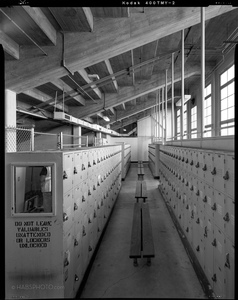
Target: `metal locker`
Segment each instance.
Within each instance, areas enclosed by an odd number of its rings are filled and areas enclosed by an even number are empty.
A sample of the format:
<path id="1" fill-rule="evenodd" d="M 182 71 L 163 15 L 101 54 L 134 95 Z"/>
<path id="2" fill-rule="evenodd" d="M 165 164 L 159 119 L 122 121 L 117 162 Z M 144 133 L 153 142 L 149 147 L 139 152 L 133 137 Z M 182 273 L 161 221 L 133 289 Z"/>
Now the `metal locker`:
<path id="1" fill-rule="evenodd" d="M 198 204 L 200 208 L 203 212 L 204 214 L 205 212 L 205 204 L 203 200 L 205 195 L 205 186 L 204 181 L 200 179 L 199 181 L 199 178 L 197 182 L 198 184 L 198 188 L 196 193 L 198 198 L 197 199 Z"/>
<path id="2" fill-rule="evenodd" d="M 204 170 L 203 170 L 205 165 L 204 158 L 204 151 L 199 150 L 197 153 L 197 161 L 195 165 L 195 166 L 197 170 L 197 174 L 199 178 L 203 179 L 205 176 Z"/>
<path id="3" fill-rule="evenodd" d="M 88 256 L 89 238 L 88 221 L 88 215 L 85 213 L 83 217 L 82 228 L 82 263 L 83 273 L 85 272 L 88 264 Z"/>
<path id="4" fill-rule="evenodd" d="M 88 187 L 87 182 L 86 180 L 81 183 L 81 209 L 83 216 L 86 212 L 87 214 L 88 198 Z"/>
<path id="5" fill-rule="evenodd" d="M 77 265 L 75 272 L 74 284 L 73 289 L 74 294 L 73 298 L 75 298 L 77 294 L 79 288 L 83 278 L 83 269 L 82 262 L 81 260 L 80 264 Z"/>
<path id="6" fill-rule="evenodd" d="M 82 204 L 81 206 L 82 197 L 82 193 L 81 186 L 79 183 L 79 185 L 73 188 L 73 194 L 74 216 L 74 222 L 76 222 L 80 219 L 82 210 Z"/>
<path id="7" fill-rule="evenodd" d="M 74 159 L 73 176 L 73 184 L 76 185 L 77 185 L 83 180 L 82 175 L 81 169 L 82 167 L 82 153 L 79 151 L 78 151 L 74 153 Z"/>
<path id="8" fill-rule="evenodd" d="M 213 185 L 214 175 L 213 175 L 215 172 L 214 167 L 213 156 L 213 152 L 204 152 L 204 165 L 203 169 L 205 176 L 204 175 L 205 180 L 208 184 Z"/>
<path id="9" fill-rule="evenodd" d="M 216 190 L 214 190 L 214 204 L 216 205 L 216 209 L 214 212 L 214 221 L 217 226 L 224 232 L 225 228 L 224 223 L 225 223 L 223 217 L 224 217 L 224 213 L 225 201 L 224 194 Z"/>
<path id="10" fill-rule="evenodd" d="M 73 260 L 74 256 L 73 231 L 73 227 L 67 234 L 64 238 L 63 242 L 64 252 L 63 260 L 64 270 L 63 268 L 64 276 L 64 298 L 68 298 L 72 297 L 73 289 L 74 277 L 74 273 L 75 265 Z"/>
<path id="11" fill-rule="evenodd" d="M 84 180 L 88 178 L 88 151 L 82 151 L 82 164 L 81 168 L 82 172 L 82 179 Z"/>
<path id="12" fill-rule="evenodd" d="M 228 196 L 226 196 L 225 199 L 225 205 L 223 218 L 224 222 L 225 232 L 226 235 L 234 244 L 235 240 L 234 234 L 235 218 L 235 212 L 234 207 L 235 203 L 234 199 L 233 199 Z"/>
<path id="13" fill-rule="evenodd" d="M 73 190 L 69 190 L 63 197 L 63 217 L 62 215 L 63 221 L 63 229 L 64 235 L 68 233 L 68 231 L 72 228 L 73 224 L 74 210 L 73 194 L 72 196 Z"/>
<path id="14" fill-rule="evenodd" d="M 230 239 L 226 238 L 225 241 L 225 260 L 224 267 L 225 287 L 225 298 L 228 299 L 235 299 L 235 279 L 234 281 L 235 273 L 235 248 L 234 244 Z"/>
<path id="15" fill-rule="evenodd" d="M 225 262 L 224 249 L 224 243 L 225 239 L 224 238 L 224 234 L 220 229 L 220 228 L 215 225 L 214 226 L 214 241 L 213 245 L 214 249 L 214 272 L 212 278 L 213 283 L 214 281 L 213 289 L 217 297 L 222 298 L 224 298 L 225 287 L 224 284 L 224 266 Z"/>
<path id="16" fill-rule="evenodd" d="M 214 191 L 213 187 L 206 183 L 205 184 L 205 194 L 203 198 L 203 201 L 205 205 L 205 213 L 209 214 L 212 218 L 214 214 L 214 212 L 216 209 L 216 203 L 214 201 Z"/>
<path id="17" fill-rule="evenodd" d="M 63 156 L 63 175 L 62 173 L 63 179 L 63 189 L 64 193 L 72 189 L 73 185 L 73 153 L 64 153 Z"/>
<path id="18" fill-rule="evenodd" d="M 210 215 L 209 215 L 205 213 L 204 220 L 204 271 L 212 287 L 213 287 L 213 282 L 211 279 L 213 275 L 213 247 L 212 243 L 214 243 L 214 235 L 213 224 L 213 220 Z"/>
<path id="19" fill-rule="evenodd" d="M 198 151 L 194 150 L 189 151 L 191 152 L 191 156 L 189 164 L 190 164 L 190 169 L 191 173 L 194 173 L 192 174 L 197 175 L 197 170 L 195 166 L 197 161 L 197 152 Z"/>
<path id="20" fill-rule="evenodd" d="M 93 171 L 93 150 L 88 150 L 88 165 L 87 163 L 88 169 L 88 177 L 89 179 L 92 175 Z"/>
<path id="21" fill-rule="evenodd" d="M 214 153 L 214 166 L 213 170 L 214 178 L 214 188 L 222 192 L 224 192 L 224 178 L 223 180 L 224 172 L 224 166 L 225 158 L 224 154 L 218 153 Z"/>
<path id="22" fill-rule="evenodd" d="M 225 192 L 232 198 L 234 198 L 234 194 L 235 184 L 234 186 L 235 178 L 234 170 L 235 160 L 235 156 L 233 155 L 228 155 L 228 153 L 225 157 L 225 168 L 224 172 L 223 179 L 225 183 Z"/>

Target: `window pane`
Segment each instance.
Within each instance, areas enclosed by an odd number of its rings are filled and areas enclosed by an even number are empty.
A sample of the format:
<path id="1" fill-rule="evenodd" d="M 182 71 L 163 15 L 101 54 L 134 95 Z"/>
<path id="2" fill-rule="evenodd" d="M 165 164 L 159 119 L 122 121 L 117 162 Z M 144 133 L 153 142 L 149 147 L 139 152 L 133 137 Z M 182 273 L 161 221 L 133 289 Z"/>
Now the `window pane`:
<path id="1" fill-rule="evenodd" d="M 227 97 L 227 87 L 226 87 L 222 89 L 221 90 L 221 99 L 223 99 Z"/>
<path id="2" fill-rule="evenodd" d="M 211 106 L 211 97 L 208 97 L 205 102 L 206 104 L 205 105 L 206 107 Z"/>
<path id="3" fill-rule="evenodd" d="M 225 99 L 221 101 L 221 110 L 223 110 L 227 108 L 227 98 L 225 98 Z"/>
<path id="4" fill-rule="evenodd" d="M 228 100 L 227 107 L 234 107 L 234 94 L 230 96 L 229 95 Z"/>
<path id="5" fill-rule="evenodd" d="M 221 136 L 227 135 L 227 129 L 221 129 Z"/>
<path id="6" fill-rule="evenodd" d="M 206 88 L 206 95 L 212 94 L 211 93 L 211 84 L 209 84 Z"/>
<path id="7" fill-rule="evenodd" d="M 209 116 L 211 115 L 211 107 L 208 107 L 206 110 L 206 115 Z"/>
<path id="8" fill-rule="evenodd" d="M 227 134 L 230 135 L 234 135 L 234 127 L 232 128 L 228 128 L 227 131 L 228 131 Z"/>
<path id="9" fill-rule="evenodd" d="M 228 85 L 228 96 L 234 94 L 234 82 L 232 82 L 232 83 Z"/>
<path id="10" fill-rule="evenodd" d="M 222 112 L 221 110 L 221 121 L 227 120 L 227 110 L 223 110 Z"/>
<path id="11" fill-rule="evenodd" d="M 227 71 L 223 73 L 220 77 L 221 82 L 221 86 L 227 82 Z"/>
<path id="12" fill-rule="evenodd" d="M 228 81 L 232 79 L 233 77 L 234 79 L 234 65 L 228 69 L 228 78 L 227 79 Z"/>
<path id="13" fill-rule="evenodd" d="M 228 114 L 227 115 L 228 119 L 234 118 L 234 108 L 232 107 L 228 109 Z"/>
<path id="14" fill-rule="evenodd" d="M 210 116 L 206 118 L 206 124 L 204 125 L 208 125 L 211 124 L 211 116 Z"/>

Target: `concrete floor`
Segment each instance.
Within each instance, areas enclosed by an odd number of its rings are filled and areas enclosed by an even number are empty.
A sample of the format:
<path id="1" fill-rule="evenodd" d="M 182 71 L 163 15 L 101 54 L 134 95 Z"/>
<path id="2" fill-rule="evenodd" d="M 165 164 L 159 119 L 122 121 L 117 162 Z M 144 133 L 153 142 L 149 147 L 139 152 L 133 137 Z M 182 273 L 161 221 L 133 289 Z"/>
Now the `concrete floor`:
<path id="1" fill-rule="evenodd" d="M 154 179 L 146 163 L 144 165 L 145 175 L 144 180 L 146 181 L 149 206 L 154 240 L 155 252 L 155 258 L 151 258 L 151 266 L 147 266 L 146 259 L 138 259 L 138 267 L 133 267 L 133 259 L 129 259 L 131 232 L 133 213 L 134 198 L 137 176 L 137 164 L 131 164 L 131 167 L 122 186 L 110 220 L 107 227 L 80 298 L 189 298 L 207 298 L 204 293 L 171 218 L 161 195 L 158 189 L 158 180 Z"/>

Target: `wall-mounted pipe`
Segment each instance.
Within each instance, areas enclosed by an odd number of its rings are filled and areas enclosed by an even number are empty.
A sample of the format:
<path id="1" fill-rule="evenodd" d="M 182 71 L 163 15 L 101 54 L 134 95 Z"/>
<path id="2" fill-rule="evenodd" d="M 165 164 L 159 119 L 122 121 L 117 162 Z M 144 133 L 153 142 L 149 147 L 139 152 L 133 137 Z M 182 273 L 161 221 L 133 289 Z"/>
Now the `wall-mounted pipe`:
<path id="1" fill-rule="evenodd" d="M 167 139 L 167 119 L 168 121 L 167 114 L 167 74 L 168 70 L 166 68 L 165 73 L 165 142 Z"/>
<path id="2" fill-rule="evenodd" d="M 173 138 L 174 136 L 174 53 L 172 53 L 172 60 L 171 73 L 172 71 L 171 78 L 172 87 L 171 85 L 172 92 L 171 90 L 172 94 L 172 109 L 171 124 L 171 134 Z"/>
<path id="3" fill-rule="evenodd" d="M 158 100 L 159 104 L 158 107 L 159 111 L 158 116 L 158 136 L 160 139 L 160 90 L 158 90 Z"/>
<path id="4" fill-rule="evenodd" d="M 201 7 L 201 138 L 203 138 L 204 124 L 203 115 L 204 117 L 204 99 L 205 81 L 205 8 L 203 7 Z"/>
<path id="5" fill-rule="evenodd" d="M 180 124 L 181 128 L 180 130 L 181 134 L 181 138 L 183 139 L 184 133 L 183 123 L 184 111 L 184 29 L 183 29 L 181 34 L 182 38 L 182 55 L 181 70 L 182 74 L 181 85 L 181 111 L 180 120 L 181 120 Z"/>

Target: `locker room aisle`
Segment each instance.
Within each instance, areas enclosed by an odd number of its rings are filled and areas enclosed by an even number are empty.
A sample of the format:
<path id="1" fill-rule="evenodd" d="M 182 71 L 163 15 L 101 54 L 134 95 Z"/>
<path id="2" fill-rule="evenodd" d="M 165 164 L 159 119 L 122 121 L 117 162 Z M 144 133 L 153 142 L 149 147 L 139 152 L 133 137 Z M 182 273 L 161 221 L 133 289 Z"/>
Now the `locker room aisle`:
<path id="1" fill-rule="evenodd" d="M 145 258 L 138 259 L 138 267 L 133 267 L 133 259 L 129 259 L 131 232 L 133 213 L 133 207 L 135 200 L 134 196 L 136 187 L 137 173 L 137 164 L 132 163 L 125 181 L 122 182 L 122 187 L 109 222 L 82 293 L 77 297 L 86 298 L 160 298 L 207 298 L 204 293 L 175 227 L 160 193 L 158 189 L 158 181 L 153 178 L 147 164 L 144 163 L 145 176 L 150 212 L 154 240 L 155 252 L 155 258 L 151 258 L 151 266 L 147 266 Z"/>

